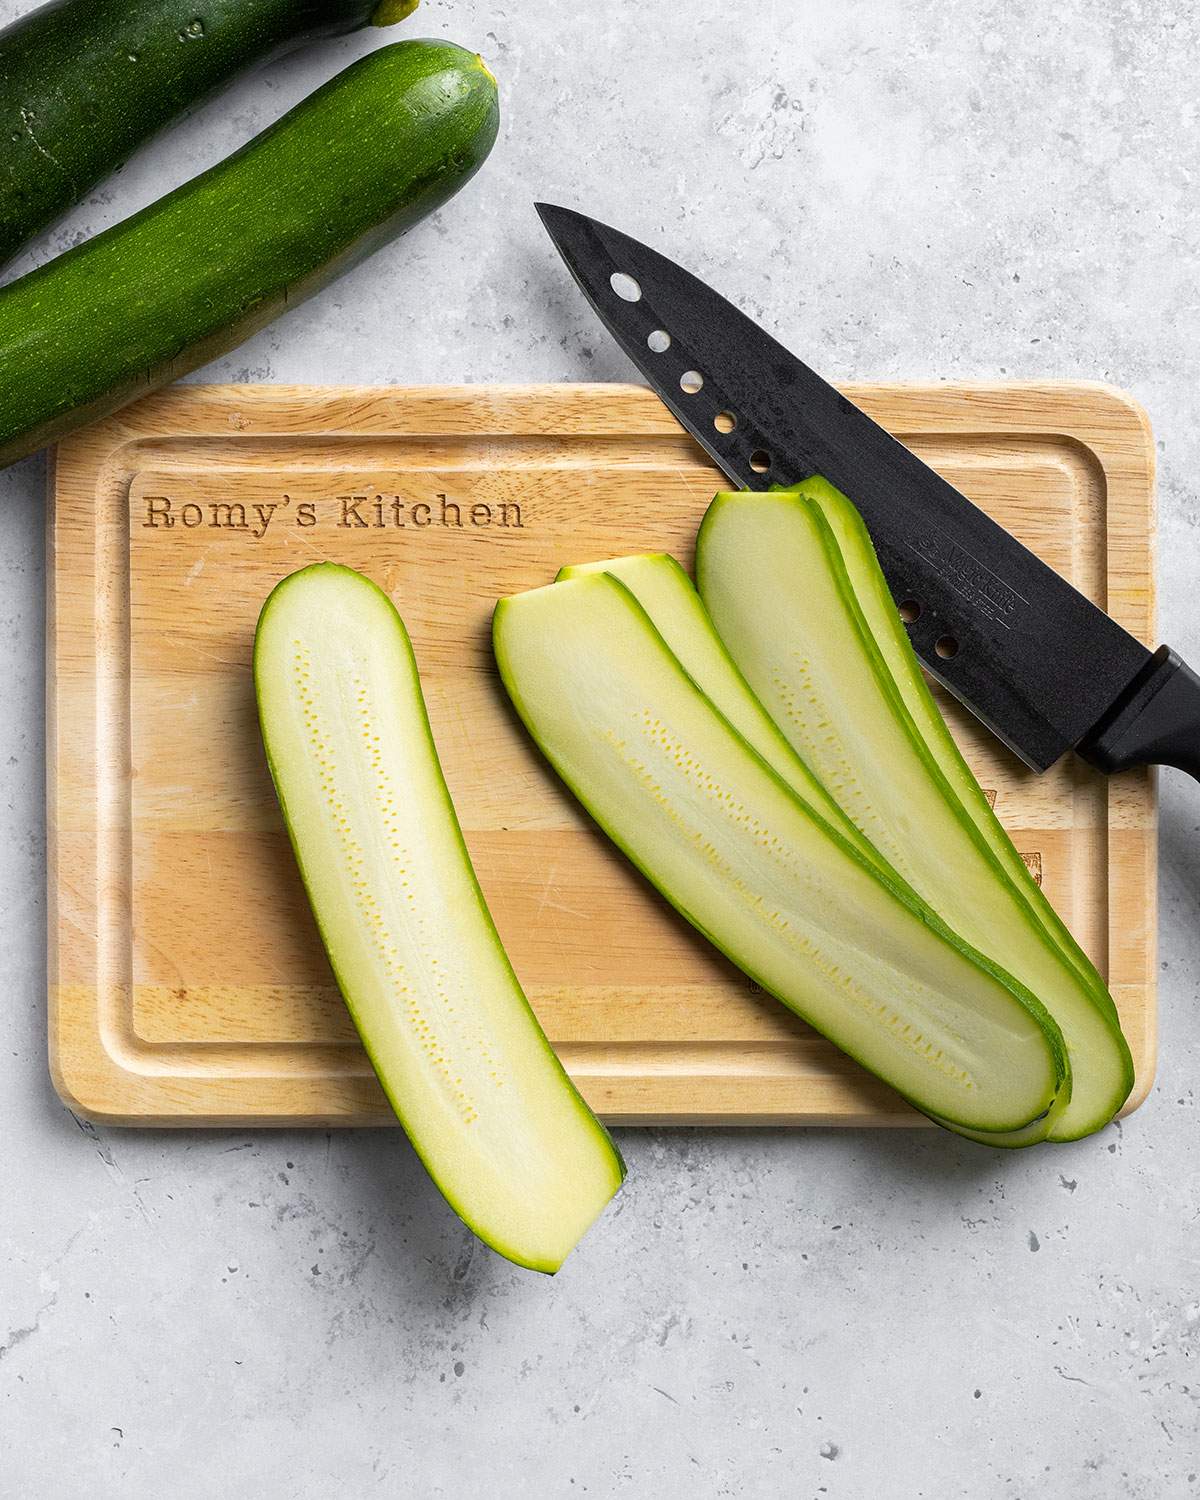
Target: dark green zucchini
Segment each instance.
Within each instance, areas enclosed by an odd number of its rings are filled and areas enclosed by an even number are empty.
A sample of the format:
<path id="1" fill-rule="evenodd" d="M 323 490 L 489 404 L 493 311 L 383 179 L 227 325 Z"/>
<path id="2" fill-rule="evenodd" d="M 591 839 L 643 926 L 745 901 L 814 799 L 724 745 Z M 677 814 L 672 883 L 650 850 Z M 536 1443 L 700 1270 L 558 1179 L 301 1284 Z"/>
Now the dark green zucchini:
<path id="1" fill-rule="evenodd" d="M 118 167 L 145 141 L 245 68 L 312 39 L 399 20 L 413 9 L 417 0 L 203 0 L 55 0 L 0 31 L 0 265 Z"/>
<path id="2" fill-rule="evenodd" d="M 447 42 L 411 41 L 379 49 L 352 65 L 230 158 L 145 210 L 0 290 L 0 464 L 5 464 L 224 353 L 443 203 L 474 174 L 492 146 L 499 122 L 495 81 L 476 55 Z"/>

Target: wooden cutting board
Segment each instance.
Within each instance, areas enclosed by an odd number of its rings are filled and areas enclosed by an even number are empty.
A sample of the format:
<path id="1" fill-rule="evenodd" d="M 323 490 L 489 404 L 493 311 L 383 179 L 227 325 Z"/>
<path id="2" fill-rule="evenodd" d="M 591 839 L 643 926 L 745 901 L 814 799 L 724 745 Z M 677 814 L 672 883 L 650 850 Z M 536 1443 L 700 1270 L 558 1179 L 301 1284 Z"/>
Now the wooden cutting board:
<path id="1" fill-rule="evenodd" d="M 487 626 L 495 597 L 550 581 L 559 565 L 633 551 L 669 550 L 690 566 L 695 528 L 720 478 L 656 399 L 638 387 L 592 385 L 429 389 L 176 387 L 64 442 L 55 465 L 49 614 L 50 1048 L 55 1086 L 74 1110 L 116 1123 L 381 1123 L 391 1118 L 332 981 L 294 869 L 261 752 L 251 685 L 250 650 L 259 605 L 282 575 L 328 557 L 365 571 L 392 593 L 413 636 L 436 740 L 482 885 L 514 964 L 549 1035 L 591 1104 L 610 1122 L 915 1124 L 920 1117 L 748 982 L 676 916 L 595 830 L 536 756 L 506 705 L 491 664 Z M 1152 443 L 1141 412 L 1124 397 L 1098 385 L 853 386 L 847 393 L 1148 643 L 1153 637 Z M 953 706 L 950 721 L 1017 844 L 1098 966 L 1108 974 L 1138 1064 L 1137 1102 L 1149 1086 L 1154 1060 L 1155 810 L 1152 777 L 1138 772 L 1108 782 L 1070 759 L 1036 779 Z"/>

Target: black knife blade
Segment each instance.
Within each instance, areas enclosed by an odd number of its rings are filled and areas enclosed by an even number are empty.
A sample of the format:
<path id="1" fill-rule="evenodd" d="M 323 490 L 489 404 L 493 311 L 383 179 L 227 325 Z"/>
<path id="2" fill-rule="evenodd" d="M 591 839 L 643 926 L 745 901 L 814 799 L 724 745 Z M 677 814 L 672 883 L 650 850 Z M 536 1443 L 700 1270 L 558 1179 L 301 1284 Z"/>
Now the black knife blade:
<path id="1" fill-rule="evenodd" d="M 1150 651 L 852 403 L 710 287 L 667 258 L 621 232 L 571 210 L 540 203 L 536 207 L 554 244 L 603 323 L 672 412 L 736 484 L 759 490 L 821 474 L 850 498 L 863 515 L 895 599 L 920 607 L 909 634 L 923 664 L 1030 766 L 1042 772 L 1070 748 L 1085 746 L 1120 719 L 1126 704 L 1151 697 L 1183 668 L 1177 657 Z M 1146 758 L 1180 765 L 1179 754 L 1132 755 L 1127 723 L 1122 730 L 1121 760 L 1102 751 L 1091 756 L 1108 770 Z"/>

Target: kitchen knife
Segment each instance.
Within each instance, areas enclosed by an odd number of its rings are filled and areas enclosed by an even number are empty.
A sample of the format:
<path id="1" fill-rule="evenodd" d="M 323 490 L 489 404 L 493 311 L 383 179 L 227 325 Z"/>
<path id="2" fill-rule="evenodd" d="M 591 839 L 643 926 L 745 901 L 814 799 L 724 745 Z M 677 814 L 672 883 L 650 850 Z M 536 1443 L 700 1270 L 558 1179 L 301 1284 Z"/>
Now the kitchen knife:
<path id="1" fill-rule="evenodd" d="M 1070 748 L 1110 773 L 1140 764 L 1172 764 L 1200 779 L 1200 679 L 1171 649 L 1148 650 L 869 417 L 711 288 L 664 256 L 609 226 L 560 206 L 536 205 L 544 226 L 597 315 L 667 406 L 737 486 L 761 490 L 821 474 L 851 499 L 864 518 L 894 597 L 903 608 L 914 648 L 926 667 L 1033 769 L 1043 772 Z"/>

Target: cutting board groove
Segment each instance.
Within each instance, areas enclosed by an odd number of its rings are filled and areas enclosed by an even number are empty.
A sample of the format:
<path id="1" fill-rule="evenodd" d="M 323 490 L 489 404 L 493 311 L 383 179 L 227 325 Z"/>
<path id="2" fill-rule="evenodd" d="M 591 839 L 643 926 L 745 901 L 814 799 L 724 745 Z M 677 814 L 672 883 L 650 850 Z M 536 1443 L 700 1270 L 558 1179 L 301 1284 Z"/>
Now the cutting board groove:
<path id="1" fill-rule="evenodd" d="M 363 569 L 392 593 L 412 633 L 439 750 L 486 896 L 531 1001 L 586 1097 L 608 1121 L 911 1125 L 921 1118 L 744 979 L 677 918 L 602 838 L 541 763 L 506 705 L 492 668 L 487 626 L 495 597 L 547 582 L 562 563 L 643 550 L 669 550 L 690 566 L 695 528 L 720 477 L 652 395 L 634 386 L 435 388 L 175 387 L 67 440 L 55 457 L 49 606 L 50 1050 L 55 1086 L 74 1110 L 116 1123 L 383 1123 L 391 1118 L 336 991 L 298 883 L 260 750 L 248 663 L 255 619 L 269 588 L 290 570 L 325 556 Z M 1138 408 L 1108 387 L 1078 384 L 850 387 L 851 396 L 1145 641 L 1153 636 L 1152 443 Z M 1113 988 L 1134 1051 L 1141 1099 L 1154 1065 L 1155 802 L 1152 776 L 1139 772 L 1107 782 L 1070 758 L 1036 779 L 952 703 L 947 717 L 1016 843 Z"/>

